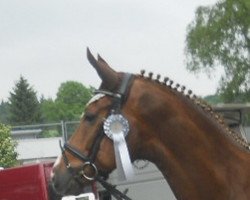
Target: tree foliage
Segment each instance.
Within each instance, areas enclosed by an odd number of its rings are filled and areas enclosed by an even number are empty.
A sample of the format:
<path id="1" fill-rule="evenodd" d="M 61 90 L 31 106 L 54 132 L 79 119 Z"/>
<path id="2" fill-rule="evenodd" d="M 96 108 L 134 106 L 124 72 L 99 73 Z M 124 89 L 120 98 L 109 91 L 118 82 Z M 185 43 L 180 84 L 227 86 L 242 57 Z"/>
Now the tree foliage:
<path id="1" fill-rule="evenodd" d="M 5 167 L 3 168 L 11 167 L 15 165 L 17 161 L 17 156 L 16 147 L 17 143 L 10 137 L 10 127 L 0 123 L 0 167 Z"/>
<path id="2" fill-rule="evenodd" d="M 10 115 L 9 108 L 9 103 L 7 102 L 2 101 L 0 105 L 0 123 L 7 124 L 8 124 L 9 120 L 9 113 Z"/>
<path id="3" fill-rule="evenodd" d="M 222 0 L 212 6 L 200 6 L 196 11 L 195 19 L 189 24 L 187 31 L 186 44 L 187 66 L 188 70 L 196 73 L 200 72 L 204 72 L 210 75 L 219 67 L 223 67 L 225 73 L 222 75 L 218 92 L 226 102 L 239 102 L 250 101 L 250 0 Z"/>
<path id="4" fill-rule="evenodd" d="M 86 104 L 89 100 L 93 93 L 93 87 L 87 88 L 82 84 L 78 82 L 74 81 L 67 81 L 61 84 L 58 90 L 57 95 L 55 100 L 51 98 L 46 99 L 42 96 L 39 101 L 36 95 L 36 93 L 32 87 L 30 87 L 26 79 L 21 76 L 19 81 L 15 85 L 12 92 L 10 92 L 10 96 L 9 101 L 5 102 L 3 100 L 0 104 L 0 123 L 11 124 L 15 125 L 39 123 L 45 123 L 58 122 L 64 120 L 78 120 L 84 110 Z"/>
<path id="5" fill-rule="evenodd" d="M 86 104 L 89 100 L 91 97 L 91 91 L 88 89 L 82 84 L 78 82 L 74 81 L 68 81 L 63 83 L 62 83 L 58 90 L 57 94 L 56 103 L 59 108 L 60 116 L 61 114 L 61 119 L 66 120 L 72 120 L 79 119 L 84 109 Z"/>
<path id="6" fill-rule="evenodd" d="M 48 98 L 50 99 L 45 99 L 41 101 L 41 114 L 42 122 L 50 123 L 51 122 L 56 122 L 61 121 L 60 116 L 59 109 L 55 102 L 52 98 Z"/>
<path id="7" fill-rule="evenodd" d="M 82 113 L 86 104 L 89 100 L 90 99 L 92 94 L 92 90 L 88 88 L 87 88 L 82 84 L 78 82 L 74 81 L 69 81 L 62 83 L 59 87 L 55 101 L 51 99 L 45 100 L 41 102 L 41 107 L 43 115 L 43 117 L 47 122 L 49 121 L 74 120 L 78 120 Z"/>
<path id="8" fill-rule="evenodd" d="M 217 105 L 215 104 L 223 103 L 223 100 L 222 100 L 220 95 L 207 95 L 209 96 L 205 96 L 204 99 L 205 101 L 212 105 Z"/>
<path id="9" fill-rule="evenodd" d="M 10 96 L 9 100 L 10 106 L 9 104 L 10 114 L 10 120 L 12 124 L 29 124 L 39 122 L 40 118 L 40 113 L 39 102 L 37 98 L 36 93 L 32 87 L 29 84 L 25 78 L 21 76 L 18 82 L 16 82 L 14 89 L 13 87 L 13 92 L 10 92 Z"/>

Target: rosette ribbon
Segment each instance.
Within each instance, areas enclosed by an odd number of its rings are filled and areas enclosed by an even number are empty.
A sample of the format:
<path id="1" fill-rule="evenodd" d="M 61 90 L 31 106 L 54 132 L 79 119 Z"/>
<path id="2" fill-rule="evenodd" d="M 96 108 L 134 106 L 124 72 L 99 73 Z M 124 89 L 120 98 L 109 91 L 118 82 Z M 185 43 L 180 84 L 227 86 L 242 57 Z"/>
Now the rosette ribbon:
<path id="1" fill-rule="evenodd" d="M 134 177 L 134 172 L 129 153 L 127 145 L 125 138 L 127 135 L 129 131 L 129 124 L 126 118 L 125 118 L 120 114 L 112 114 L 105 120 L 104 125 L 104 132 L 109 138 L 113 140 L 114 146 L 115 157 L 117 170 L 119 180 L 123 181 L 126 180 L 130 180 Z"/>

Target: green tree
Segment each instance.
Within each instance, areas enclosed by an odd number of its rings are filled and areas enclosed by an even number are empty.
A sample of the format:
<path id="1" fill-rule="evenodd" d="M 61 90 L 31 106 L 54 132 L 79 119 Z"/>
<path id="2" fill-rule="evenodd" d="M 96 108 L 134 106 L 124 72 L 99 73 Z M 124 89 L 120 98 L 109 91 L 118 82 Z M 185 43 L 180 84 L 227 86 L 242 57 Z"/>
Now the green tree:
<path id="1" fill-rule="evenodd" d="M 82 84 L 78 82 L 72 81 L 68 81 L 61 84 L 58 90 L 56 99 L 54 100 L 50 98 L 48 99 L 43 98 L 40 102 L 41 102 L 41 106 L 42 120 L 44 122 L 57 122 L 63 120 L 78 120 L 82 113 L 86 104 L 89 100 L 91 97 L 93 92 L 93 88 L 87 88 Z"/>
<path id="2" fill-rule="evenodd" d="M 90 89 L 86 88 L 83 84 L 75 81 L 69 81 L 62 83 L 59 88 L 57 94 L 56 101 L 62 102 L 66 104 L 83 104 L 80 106 L 85 106 L 85 105 L 89 100 L 91 96 L 91 92 Z"/>
<path id="3" fill-rule="evenodd" d="M 68 81 L 61 84 L 58 90 L 57 95 L 55 102 L 57 104 L 59 116 L 60 116 L 61 120 L 74 120 L 79 119 L 84 109 L 86 104 L 89 100 L 90 99 L 92 94 L 91 89 L 87 88 L 81 83 L 74 81 Z"/>
<path id="4" fill-rule="evenodd" d="M 0 123 L 7 124 L 10 122 L 8 121 L 10 113 L 9 112 L 9 103 L 7 102 L 2 101 L 0 105 Z"/>
<path id="5" fill-rule="evenodd" d="M 223 99 L 222 101 L 221 96 L 217 95 L 207 95 L 209 96 L 205 96 L 204 99 L 204 100 L 210 104 L 215 105 L 221 103 L 223 103 Z"/>
<path id="6" fill-rule="evenodd" d="M 22 76 L 21 76 L 18 82 L 16 82 L 14 89 L 13 87 L 13 92 L 10 92 L 10 96 L 9 100 L 10 106 L 9 104 L 10 114 L 10 120 L 12 124 L 28 124 L 35 123 L 40 121 L 40 109 L 39 102 L 37 98 L 36 93 L 33 88 L 29 85 L 26 79 Z"/>
<path id="7" fill-rule="evenodd" d="M 195 18 L 189 25 L 187 29 L 186 45 L 187 69 L 195 73 L 204 72 L 210 75 L 219 67 L 223 67 L 225 73 L 222 76 L 219 84 L 218 93 L 222 97 L 225 102 L 241 102 L 250 101 L 250 0 L 222 0 L 212 6 L 201 6 L 197 8 Z"/>
<path id="8" fill-rule="evenodd" d="M 0 123 L 0 167 L 4 167 L 5 168 L 14 166 L 17 162 L 17 157 L 18 155 L 16 151 L 16 147 L 17 143 L 13 140 L 11 139 L 10 134 L 10 127 Z"/>
<path id="9" fill-rule="evenodd" d="M 40 102 L 41 106 L 41 114 L 42 122 L 50 123 L 51 122 L 57 122 L 61 120 L 60 117 L 59 113 L 59 109 L 55 101 L 51 98 L 47 99 L 44 99 Z"/>

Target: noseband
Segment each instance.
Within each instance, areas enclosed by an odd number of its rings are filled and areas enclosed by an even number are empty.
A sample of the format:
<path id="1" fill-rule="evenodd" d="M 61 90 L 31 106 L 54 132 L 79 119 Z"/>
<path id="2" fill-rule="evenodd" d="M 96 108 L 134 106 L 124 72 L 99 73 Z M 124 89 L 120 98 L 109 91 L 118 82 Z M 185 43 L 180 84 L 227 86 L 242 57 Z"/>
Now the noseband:
<path id="1" fill-rule="evenodd" d="M 97 154 L 99 150 L 100 144 L 102 140 L 105 135 L 104 131 L 103 126 L 100 126 L 96 139 L 91 148 L 90 155 L 85 155 L 81 153 L 76 149 L 67 143 L 62 146 L 61 141 L 59 142 L 60 146 L 65 165 L 74 178 L 79 182 L 79 176 L 83 177 L 89 181 L 98 181 L 112 195 L 117 199 L 132 200 L 121 192 L 117 190 L 114 186 L 104 180 L 103 176 L 94 163 L 96 159 Z M 133 74 L 125 73 L 120 86 L 120 87 L 116 93 L 104 90 L 96 90 L 95 93 L 97 94 L 101 94 L 109 96 L 113 98 L 112 108 L 109 114 L 117 114 L 121 113 L 121 109 L 126 100 L 127 97 L 134 78 Z M 76 174 L 69 161 L 65 153 L 66 151 L 84 163 L 80 172 Z M 89 169 L 93 172 L 90 176 L 86 172 L 87 167 Z"/>

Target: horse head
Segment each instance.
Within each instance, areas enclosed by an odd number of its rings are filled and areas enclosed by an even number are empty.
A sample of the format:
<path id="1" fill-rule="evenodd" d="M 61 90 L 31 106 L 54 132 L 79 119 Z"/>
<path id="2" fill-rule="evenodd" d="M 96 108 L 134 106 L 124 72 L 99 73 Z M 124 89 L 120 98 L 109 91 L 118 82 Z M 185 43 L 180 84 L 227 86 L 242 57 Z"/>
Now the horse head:
<path id="1" fill-rule="evenodd" d="M 135 103 L 137 98 L 140 98 L 140 87 L 136 88 L 134 83 L 135 79 L 134 75 L 128 75 L 124 73 L 119 73 L 112 69 L 99 54 L 96 60 L 87 48 L 87 56 L 90 63 L 94 67 L 102 81 L 102 82 L 97 94 L 91 99 L 86 108 L 78 128 L 62 149 L 62 155 L 58 157 L 54 165 L 52 175 L 52 179 L 55 189 L 62 194 L 77 194 L 81 191 L 83 186 L 90 184 L 97 174 L 102 175 L 106 177 L 110 172 L 116 168 L 114 145 L 112 140 L 104 134 L 103 126 L 105 121 L 112 112 L 119 113 L 128 121 L 129 127 L 129 132 L 126 138 L 127 146 L 132 160 L 136 157 L 136 153 L 141 144 L 135 138 L 139 137 L 138 124 L 137 118 L 133 117 L 135 112 L 137 112 Z"/>

